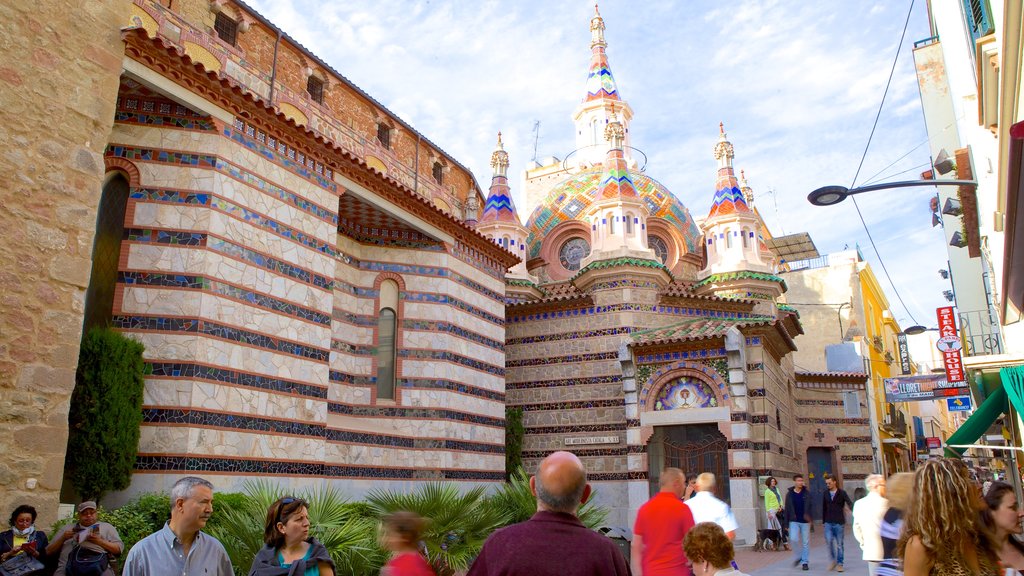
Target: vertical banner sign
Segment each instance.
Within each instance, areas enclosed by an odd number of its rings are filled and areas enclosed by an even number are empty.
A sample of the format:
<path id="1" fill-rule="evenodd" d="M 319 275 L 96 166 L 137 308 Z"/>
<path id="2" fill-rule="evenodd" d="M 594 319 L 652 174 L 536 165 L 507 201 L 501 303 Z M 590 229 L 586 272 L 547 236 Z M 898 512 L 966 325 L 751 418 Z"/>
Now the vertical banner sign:
<path id="1" fill-rule="evenodd" d="M 962 346 L 957 333 L 955 317 L 953 307 L 941 307 L 937 309 L 938 328 L 940 336 L 936 344 L 937 349 L 943 353 L 945 369 L 948 381 L 950 385 L 956 382 L 965 382 L 965 377 L 960 352 Z"/>
<path id="2" fill-rule="evenodd" d="M 901 375 L 907 375 L 911 374 L 911 365 L 908 344 L 907 335 L 903 333 L 897 334 L 899 358 L 900 359 Z"/>

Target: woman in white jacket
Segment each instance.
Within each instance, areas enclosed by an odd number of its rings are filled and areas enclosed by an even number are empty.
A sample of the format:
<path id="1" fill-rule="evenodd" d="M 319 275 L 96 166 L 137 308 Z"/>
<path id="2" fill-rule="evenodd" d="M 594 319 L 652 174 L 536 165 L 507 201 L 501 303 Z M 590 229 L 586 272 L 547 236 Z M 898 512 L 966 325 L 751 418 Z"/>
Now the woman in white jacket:
<path id="1" fill-rule="evenodd" d="M 876 576 L 881 562 L 884 558 L 880 529 L 881 522 L 888 506 L 885 496 L 885 476 L 873 474 L 866 477 L 865 486 L 868 491 L 868 495 L 854 503 L 853 510 L 853 533 L 862 550 L 863 558 L 868 564 L 870 576 Z"/>

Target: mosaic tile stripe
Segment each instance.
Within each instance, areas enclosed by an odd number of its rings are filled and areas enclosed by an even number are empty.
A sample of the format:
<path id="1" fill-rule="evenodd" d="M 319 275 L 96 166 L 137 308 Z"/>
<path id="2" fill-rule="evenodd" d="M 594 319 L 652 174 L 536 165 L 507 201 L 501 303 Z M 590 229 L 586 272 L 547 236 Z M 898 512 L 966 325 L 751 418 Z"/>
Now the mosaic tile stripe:
<path id="1" fill-rule="evenodd" d="M 626 447 L 607 448 L 599 449 L 576 449 L 572 446 L 567 446 L 564 449 L 581 458 L 588 457 L 619 456 L 626 455 L 628 452 Z M 554 450 L 544 450 L 542 451 L 522 451 L 521 457 L 528 459 L 542 459 L 551 454 Z"/>
<path id="2" fill-rule="evenodd" d="M 510 323 L 566 318 L 592 315 L 623 311 L 646 312 L 664 315 L 729 319 L 746 318 L 751 317 L 753 313 L 725 311 L 705 310 L 696 308 L 628 303 L 622 303 L 613 305 L 585 307 L 513 316 L 507 318 Z"/>
<path id="3" fill-rule="evenodd" d="M 578 378 L 557 380 L 533 381 L 514 383 L 506 382 L 506 391 L 511 390 L 521 390 L 541 388 L 575 386 L 616 383 L 621 382 L 621 377 L 616 375 L 610 375 L 587 378 Z"/>
<path id="4" fill-rule="evenodd" d="M 223 135 L 261 156 L 279 165 L 301 177 L 315 182 L 322 188 L 336 192 L 338 187 L 330 180 L 310 169 L 305 165 L 293 160 L 286 155 L 280 153 L 275 149 L 263 145 L 259 142 L 250 138 L 242 131 L 226 126 Z"/>
<path id="5" fill-rule="evenodd" d="M 510 346 L 571 339 L 588 338 L 625 334 L 629 334 L 638 329 L 631 327 L 616 327 L 596 330 L 555 333 L 508 339 L 505 344 Z"/>
<path id="6" fill-rule="evenodd" d="M 157 378 L 183 378 L 230 384 L 269 391 L 294 394 L 317 399 L 327 399 L 327 388 L 288 380 L 229 370 L 221 367 L 193 363 L 171 362 L 159 362 L 151 361 L 146 363 L 151 367 L 151 376 Z"/>
<path id="7" fill-rule="evenodd" d="M 505 394 L 501 392 L 476 387 L 464 383 L 441 379 L 399 379 L 398 386 L 402 388 L 413 389 L 438 389 L 461 393 L 499 402 L 505 402 Z"/>
<path id="8" fill-rule="evenodd" d="M 157 230 L 126 228 L 124 232 L 124 239 L 134 242 L 194 246 L 204 246 L 209 249 L 271 271 L 329 291 L 333 289 L 333 281 L 325 276 L 314 273 L 276 258 L 268 256 L 225 240 L 205 234 L 167 230 Z"/>
<path id="9" fill-rule="evenodd" d="M 842 437 L 837 437 L 837 441 L 841 443 L 871 443 L 871 436 L 840 436 Z"/>
<path id="10" fill-rule="evenodd" d="M 614 399 L 571 401 L 529 404 L 509 404 L 509 406 L 514 406 L 520 408 L 525 412 L 560 410 L 571 410 L 612 407 L 621 407 L 625 406 L 625 402 L 623 398 L 616 398 Z"/>
<path id="11" fill-rule="evenodd" d="M 399 358 L 404 358 L 418 360 L 431 360 L 439 362 L 447 362 L 464 366 L 494 375 L 499 376 L 505 376 L 505 368 L 496 366 L 471 358 L 448 351 L 440 350 L 408 349 L 400 349 L 397 354 Z"/>
<path id="12" fill-rule="evenodd" d="M 717 349 L 686 350 L 652 354 L 642 355 L 637 358 L 637 363 L 640 364 L 663 362 L 675 360 L 695 359 L 718 358 L 726 358 L 726 349 L 722 347 Z"/>
<path id="13" fill-rule="evenodd" d="M 175 332 L 198 333 L 260 348 L 324 363 L 328 361 L 330 351 L 218 323 L 207 319 L 180 317 L 171 317 L 119 315 L 113 317 L 112 325 L 124 329 Z"/>
<path id="14" fill-rule="evenodd" d="M 504 294 L 491 290 L 480 284 L 458 273 L 446 268 L 423 266 L 366 260 L 362 260 L 344 252 L 339 249 L 336 254 L 340 261 L 357 269 L 376 272 L 389 271 L 404 275 L 418 275 L 452 279 L 466 287 L 499 303 L 504 303 Z"/>
<path id="15" fill-rule="evenodd" d="M 337 322 L 343 322 L 351 325 L 358 326 L 373 327 L 378 324 L 378 320 L 376 316 L 354 314 L 348 311 L 335 307 L 332 311 L 332 319 Z"/>
<path id="16" fill-rule="evenodd" d="M 605 360 L 613 360 L 618 358 L 618 352 L 606 352 L 602 353 L 580 354 L 566 356 L 528 359 L 509 361 L 506 362 L 506 368 L 549 365 L 556 364 L 586 362 Z"/>
<path id="17" fill-rule="evenodd" d="M 245 431 L 257 431 L 317 438 L 323 438 L 327 435 L 325 424 L 290 421 L 234 414 L 226 414 L 193 409 L 157 408 L 149 408 L 143 407 L 143 422 L 151 424 L 174 424 L 207 427 L 227 428 Z"/>
<path id="18" fill-rule="evenodd" d="M 360 376 L 348 374 L 338 371 L 329 371 L 329 382 L 372 387 L 376 385 L 376 378 L 372 376 L 360 375 Z"/>
<path id="19" fill-rule="evenodd" d="M 129 194 L 129 199 L 157 202 L 190 205 L 208 206 L 212 195 L 209 193 L 190 191 L 185 191 L 154 188 L 141 188 L 131 187 Z"/>
<path id="20" fill-rule="evenodd" d="M 212 207 L 222 212 L 252 225 L 273 233 L 281 237 L 295 242 L 332 258 L 336 257 L 336 250 L 333 245 L 261 214 L 250 210 L 227 200 L 214 196 L 211 202 Z"/>
<path id="21" fill-rule="evenodd" d="M 446 322 L 406 319 L 401 322 L 404 329 L 434 332 L 447 333 L 496 350 L 504 351 L 506 347 L 504 343 L 473 332 L 455 324 Z"/>
<path id="22" fill-rule="evenodd" d="M 840 460 L 844 462 L 870 462 L 874 460 L 874 457 L 871 455 L 855 455 L 845 454 L 840 456 Z"/>
<path id="23" fill-rule="evenodd" d="M 413 438 L 397 436 L 392 436 L 375 433 L 356 432 L 337 429 L 327 428 L 327 440 L 333 442 L 384 446 L 420 450 L 453 450 L 478 453 L 495 454 L 503 454 L 506 446 L 502 445 L 463 441 L 442 438 Z"/>
<path id="24" fill-rule="evenodd" d="M 327 314 L 307 308 L 257 292 L 247 290 L 231 284 L 197 275 L 191 275 L 137 272 L 118 272 L 118 283 L 134 286 L 144 286 L 185 288 L 207 292 L 239 300 L 257 307 L 285 314 L 326 326 L 331 325 L 331 316 Z"/>
<path id="25" fill-rule="evenodd" d="M 487 274 L 497 280 L 504 282 L 505 276 L 506 268 L 490 258 L 483 255 L 476 250 L 463 244 L 462 242 L 456 241 L 455 246 L 451 248 L 450 254 L 474 268 Z"/>
<path id="26" fill-rule="evenodd" d="M 405 292 L 403 300 L 407 302 L 423 302 L 448 305 L 468 313 L 472 315 L 500 326 L 504 326 L 505 322 L 504 318 L 492 314 L 449 295 L 442 294 Z"/>
<path id="27" fill-rule="evenodd" d="M 844 402 L 840 400 L 808 400 L 796 399 L 795 404 L 799 406 L 843 406 Z"/>
<path id="28" fill-rule="evenodd" d="M 785 470 L 781 469 L 765 468 L 731 468 L 729 471 L 729 478 L 761 478 L 767 476 L 774 476 L 778 478 L 792 478 L 798 471 Z M 852 477 L 848 474 L 844 473 L 843 478 L 848 481 Z M 801 475 L 804 472 L 800 471 Z"/>
<path id="29" fill-rule="evenodd" d="M 538 426 L 532 427 L 528 426 L 524 427 L 527 434 L 564 434 L 594 432 L 624 432 L 627 426 L 624 422 L 614 424 L 575 425 L 565 426 Z"/>
<path id="30" fill-rule="evenodd" d="M 105 156 L 123 158 L 135 161 L 155 162 L 214 169 L 230 176 L 301 210 L 328 222 L 337 227 L 338 215 L 334 212 L 307 200 L 213 155 L 194 154 L 111 144 L 106 149 Z M 336 186 L 332 185 L 332 191 L 336 192 Z"/>
<path id="31" fill-rule="evenodd" d="M 496 418 L 472 414 L 445 409 L 435 409 L 415 407 L 385 406 L 363 406 L 349 405 L 336 402 L 329 402 L 328 407 L 330 413 L 358 416 L 386 418 L 415 418 L 437 420 L 444 420 L 473 423 L 488 426 L 504 428 L 504 418 Z"/>
<path id="32" fill-rule="evenodd" d="M 341 340 L 332 338 L 331 343 L 331 349 L 335 351 L 341 352 L 352 355 L 367 356 L 371 356 L 376 354 L 376 347 L 369 345 L 362 345 L 345 342 Z"/>
<path id="33" fill-rule="evenodd" d="M 215 473 L 260 474 L 280 476 L 288 476 L 292 475 L 335 478 L 415 479 L 417 471 L 412 469 L 351 466 L 310 462 L 295 462 L 275 460 L 244 459 L 169 455 L 157 455 L 139 454 L 134 468 L 138 472 L 204 472 Z M 504 480 L 504 472 L 441 469 L 426 471 L 431 474 L 430 478 L 461 480 Z"/>
<path id="34" fill-rule="evenodd" d="M 114 121 L 118 123 L 131 124 L 200 131 L 212 131 L 216 130 L 216 126 L 211 120 L 200 118 L 187 118 L 158 114 L 134 113 L 122 111 L 116 111 Z"/>

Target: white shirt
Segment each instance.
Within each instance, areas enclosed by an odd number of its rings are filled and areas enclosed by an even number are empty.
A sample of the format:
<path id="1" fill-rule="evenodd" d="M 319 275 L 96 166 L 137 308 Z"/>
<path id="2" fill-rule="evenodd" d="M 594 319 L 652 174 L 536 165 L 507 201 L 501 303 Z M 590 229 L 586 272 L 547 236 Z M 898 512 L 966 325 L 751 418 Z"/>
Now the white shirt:
<path id="1" fill-rule="evenodd" d="M 695 524 L 703 522 L 712 522 L 719 525 L 726 533 L 737 530 L 738 525 L 728 504 L 716 498 L 710 491 L 701 491 L 685 502 L 690 508 Z"/>
<path id="2" fill-rule="evenodd" d="M 882 519 L 888 506 L 888 501 L 876 492 L 872 491 L 866 496 L 855 503 L 853 507 L 853 533 L 862 548 L 864 561 L 882 561 L 884 556 L 880 532 Z"/>

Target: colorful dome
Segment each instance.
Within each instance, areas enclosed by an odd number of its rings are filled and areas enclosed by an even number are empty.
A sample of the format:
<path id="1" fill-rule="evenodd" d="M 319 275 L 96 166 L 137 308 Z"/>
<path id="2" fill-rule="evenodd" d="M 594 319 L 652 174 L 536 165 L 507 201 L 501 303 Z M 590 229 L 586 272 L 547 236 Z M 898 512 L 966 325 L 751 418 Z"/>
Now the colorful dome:
<path id="1" fill-rule="evenodd" d="M 547 233 L 563 222 L 577 219 L 596 200 L 606 173 L 602 166 L 597 166 L 581 172 L 558 184 L 550 191 L 545 199 L 532 213 L 527 223 L 528 236 L 526 241 L 529 258 L 538 257 L 543 239 Z M 701 234 L 684 205 L 665 186 L 640 171 L 628 170 L 634 186 L 651 217 L 660 218 L 673 225 L 685 240 L 687 252 L 692 253 L 699 249 Z"/>

